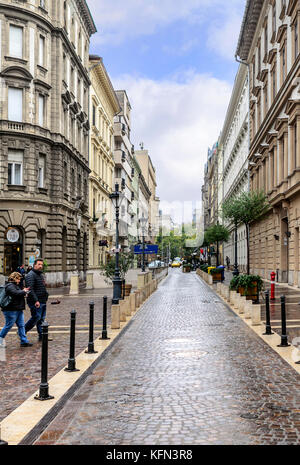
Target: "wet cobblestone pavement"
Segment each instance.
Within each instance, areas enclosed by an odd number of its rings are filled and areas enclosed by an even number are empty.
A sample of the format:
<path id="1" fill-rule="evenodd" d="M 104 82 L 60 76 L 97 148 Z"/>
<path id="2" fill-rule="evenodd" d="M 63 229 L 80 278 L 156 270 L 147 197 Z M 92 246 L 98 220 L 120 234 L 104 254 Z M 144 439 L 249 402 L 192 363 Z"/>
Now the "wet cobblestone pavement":
<path id="1" fill-rule="evenodd" d="M 300 444 L 300 376 L 261 339 L 211 291 L 209 287 L 193 273 L 184 274 L 179 270 L 172 270 L 169 276 L 135 316 L 128 329 L 69 401 L 35 444 L 45 444 L 162 445 L 223 444 Z"/>
<path id="2" fill-rule="evenodd" d="M 71 296 L 64 296 L 59 298 L 61 303 L 57 305 L 50 304 L 57 299 L 52 294 L 49 298 L 46 319 L 49 324 L 49 334 L 53 340 L 49 344 L 49 356 L 48 379 L 52 377 L 68 363 L 69 351 L 69 344 L 70 310 L 75 309 L 77 313 L 76 318 L 76 356 L 88 346 L 89 302 L 94 300 L 95 306 L 95 337 L 99 336 L 102 329 L 102 304 L 104 295 L 108 295 L 108 325 L 110 322 L 111 296 L 113 292 L 109 289 L 96 289 L 87 295 Z M 32 329 L 28 334 L 28 339 L 35 345 L 27 348 L 21 348 L 16 325 L 5 338 L 7 347 L 0 349 L 0 421 L 8 415 L 38 389 L 41 379 L 41 343 L 38 342 L 36 328 Z M 3 314 L 0 310 L 0 326 L 2 329 L 4 322 Z M 24 313 L 26 322 L 30 316 L 28 306 Z"/>

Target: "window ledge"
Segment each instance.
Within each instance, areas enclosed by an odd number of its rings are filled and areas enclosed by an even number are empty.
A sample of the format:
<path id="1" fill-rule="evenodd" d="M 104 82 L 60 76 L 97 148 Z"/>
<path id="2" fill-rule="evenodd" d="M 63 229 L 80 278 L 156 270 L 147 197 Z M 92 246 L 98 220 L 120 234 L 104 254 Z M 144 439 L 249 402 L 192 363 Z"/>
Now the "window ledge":
<path id="1" fill-rule="evenodd" d="M 48 69 L 39 64 L 37 64 L 37 68 L 45 74 L 48 72 Z"/>
<path id="2" fill-rule="evenodd" d="M 4 58 L 8 61 L 15 61 L 19 63 L 24 64 L 26 65 L 28 62 L 29 61 L 21 58 L 9 56 L 5 56 Z"/>
<path id="3" fill-rule="evenodd" d="M 40 9 L 43 13 L 48 15 L 48 11 L 43 7 L 41 6 L 37 7 L 39 8 L 39 11 Z"/>
<path id="4" fill-rule="evenodd" d="M 8 190 L 23 191 L 25 191 L 26 187 L 27 186 L 21 185 L 19 185 L 7 184 Z"/>
<path id="5" fill-rule="evenodd" d="M 46 188 L 38 187 L 38 189 L 39 193 L 43 194 L 47 194 L 48 193 L 48 189 Z"/>

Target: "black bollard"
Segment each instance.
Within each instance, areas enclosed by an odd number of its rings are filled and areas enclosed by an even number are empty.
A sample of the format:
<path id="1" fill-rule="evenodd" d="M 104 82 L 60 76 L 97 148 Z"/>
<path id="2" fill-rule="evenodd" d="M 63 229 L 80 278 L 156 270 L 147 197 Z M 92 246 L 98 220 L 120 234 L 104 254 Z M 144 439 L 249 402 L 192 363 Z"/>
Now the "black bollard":
<path id="1" fill-rule="evenodd" d="M 93 339 L 94 339 L 93 335 L 94 329 L 94 302 L 90 302 L 89 306 L 90 310 L 89 323 L 89 337 L 88 350 L 85 351 L 85 353 L 96 353 L 98 352 L 94 350 L 94 344 Z"/>
<path id="2" fill-rule="evenodd" d="M 34 399 L 43 401 L 53 399 L 54 397 L 49 395 L 48 374 L 48 329 L 49 325 L 45 320 L 42 324 L 42 345 L 41 368 L 41 381 L 39 391 L 39 395 L 34 396 Z"/>
<path id="3" fill-rule="evenodd" d="M 103 299 L 103 323 L 102 334 L 102 338 L 99 338 L 104 340 L 111 339 L 107 337 L 107 296 L 104 296 Z"/>
<path id="4" fill-rule="evenodd" d="M 287 347 L 291 345 L 289 344 L 288 343 L 288 337 L 286 333 L 286 317 L 285 300 L 285 296 L 281 296 L 280 298 L 281 302 L 281 315 L 282 325 L 281 344 L 277 346 L 280 347 Z"/>
<path id="5" fill-rule="evenodd" d="M 265 291 L 266 310 L 266 332 L 262 334 L 266 335 L 270 335 L 274 334 L 271 329 L 270 318 L 270 313 L 269 296 L 269 291 Z"/>
<path id="6" fill-rule="evenodd" d="M 79 371 L 81 370 L 76 369 L 75 350 L 75 336 L 76 316 L 76 312 L 77 311 L 73 310 L 70 313 L 71 317 L 70 338 L 70 352 L 68 362 L 68 367 L 64 370 L 70 372 Z"/>

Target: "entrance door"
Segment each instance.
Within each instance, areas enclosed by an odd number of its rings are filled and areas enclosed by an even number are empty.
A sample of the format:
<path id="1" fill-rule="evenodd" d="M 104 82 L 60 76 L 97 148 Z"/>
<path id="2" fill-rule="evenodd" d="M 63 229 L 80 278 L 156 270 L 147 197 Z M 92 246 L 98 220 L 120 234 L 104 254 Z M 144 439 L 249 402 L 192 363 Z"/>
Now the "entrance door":
<path id="1" fill-rule="evenodd" d="M 18 266 L 22 265 L 23 261 L 23 249 L 21 231 L 20 233 L 19 240 L 15 242 L 11 242 L 7 240 L 7 236 L 5 233 L 4 256 L 4 274 L 7 276 L 13 272 L 17 270 Z"/>

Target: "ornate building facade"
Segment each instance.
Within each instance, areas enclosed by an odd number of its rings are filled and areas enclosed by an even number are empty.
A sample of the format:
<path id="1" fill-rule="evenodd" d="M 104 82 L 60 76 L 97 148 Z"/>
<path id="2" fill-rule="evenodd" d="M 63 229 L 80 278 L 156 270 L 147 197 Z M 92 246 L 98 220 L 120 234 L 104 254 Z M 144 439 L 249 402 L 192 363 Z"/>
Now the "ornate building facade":
<path id="1" fill-rule="evenodd" d="M 219 141 L 220 149 L 222 153 L 222 173 L 218 172 L 222 177 L 222 184 L 221 201 L 219 196 L 219 205 L 228 200 L 239 195 L 243 191 L 249 190 L 248 173 L 248 156 L 249 144 L 248 121 L 248 104 L 249 100 L 248 79 L 248 68 L 244 65 L 240 65 L 236 76 L 231 98 Z M 240 225 L 237 229 L 237 261 L 240 271 L 246 271 L 247 260 L 246 229 L 244 225 Z M 227 255 L 230 260 L 230 264 L 233 265 L 235 260 L 235 236 L 234 225 L 224 224 L 230 229 L 230 237 L 228 241 L 223 244 L 224 260 Z"/>
<path id="2" fill-rule="evenodd" d="M 89 202 L 90 223 L 89 234 L 89 268 L 97 268 L 102 264 L 107 262 L 107 257 L 112 246 L 113 224 L 113 218 L 112 203 L 109 196 L 113 189 L 114 173 L 115 166 L 113 150 L 114 150 L 114 117 L 120 110 L 119 103 L 108 75 L 104 66 L 102 58 L 95 56 L 90 56 L 90 67 L 89 65 L 91 83 L 90 98 L 90 120 L 91 124 L 90 139 L 90 154 L 89 161 L 90 165 Z"/>
<path id="3" fill-rule="evenodd" d="M 0 174 L 0 275 L 7 275 L 22 263 L 28 264 L 39 255 L 48 261 L 47 280 L 49 285 L 58 285 L 69 281 L 71 273 L 76 272 L 83 278 L 88 265 L 88 185 L 89 169 L 88 162 L 89 122 L 88 113 L 90 80 L 88 75 L 89 53 L 89 39 L 96 29 L 85 0 L 30 0 L 20 2 L 5 0 L 0 3 L 0 153 L 1 157 Z"/>
<path id="4" fill-rule="evenodd" d="M 299 50 L 300 18 L 300 2 L 296 0 L 248 0 L 237 49 L 237 55 L 250 66 L 250 137 L 251 141 L 249 157 L 250 165 L 251 189 L 262 190 L 267 194 L 270 205 L 269 211 L 264 218 L 250 226 L 250 261 L 251 271 L 269 279 L 271 271 L 277 271 L 278 280 L 300 286 L 299 249 L 300 205 L 300 58 Z"/>

